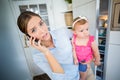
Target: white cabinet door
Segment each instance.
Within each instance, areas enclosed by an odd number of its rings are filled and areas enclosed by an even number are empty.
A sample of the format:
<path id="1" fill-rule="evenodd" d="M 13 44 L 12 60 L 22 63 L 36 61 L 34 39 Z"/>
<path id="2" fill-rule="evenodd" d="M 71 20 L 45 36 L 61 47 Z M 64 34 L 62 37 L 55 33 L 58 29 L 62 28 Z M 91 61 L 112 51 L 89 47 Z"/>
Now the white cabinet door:
<path id="1" fill-rule="evenodd" d="M 50 26 L 53 26 L 53 17 L 51 4 L 50 0 L 20 0 L 22 1 L 16 0 L 18 1 L 12 0 L 14 1 L 10 1 L 10 6 L 11 4 L 12 11 L 14 15 L 16 23 L 16 27 L 17 25 L 17 19 L 20 13 L 28 10 L 31 11 L 32 11 L 40 15 L 42 18 L 47 24 L 49 29 L 53 27 Z M 28 64 L 29 68 L 31 72 L 31 75 L 34 76 L 40 74 L 44 73 L 37 67 L 37 66 L 33 61 L 31 53 L 31 48 L 29 48 L 28 42 L 24 34 L 20 32 L 18 28 L 16 28 L 19 34 L 20 39 L 24 49 L 26 60 Z"/>

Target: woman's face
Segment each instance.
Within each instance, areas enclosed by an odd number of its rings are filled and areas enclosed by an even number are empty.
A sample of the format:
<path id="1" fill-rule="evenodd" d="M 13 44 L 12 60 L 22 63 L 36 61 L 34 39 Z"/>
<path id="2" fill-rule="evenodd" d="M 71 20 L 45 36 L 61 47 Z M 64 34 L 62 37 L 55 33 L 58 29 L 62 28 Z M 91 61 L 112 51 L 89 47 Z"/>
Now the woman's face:
<path id="1" fill-rule="evenodd" d="M 89 36 L 89 34 L 88 23 L 86 23 L 82 25 L 76 25 L 75 28 L 74 32 L 77 36 L 81 38 L 85 38 Z"/>
<path id="2" fill-rule="evenodd" d="M 27 32 L 30 36 L 35 38 L 36 39 L 43 41 L 46 41 L 50 39 L 50 34 L 48 30 L 48 28 L 44 21 L 37 16 L 32 16 L 32 17 L 29 21 L 27 25 Z"/>

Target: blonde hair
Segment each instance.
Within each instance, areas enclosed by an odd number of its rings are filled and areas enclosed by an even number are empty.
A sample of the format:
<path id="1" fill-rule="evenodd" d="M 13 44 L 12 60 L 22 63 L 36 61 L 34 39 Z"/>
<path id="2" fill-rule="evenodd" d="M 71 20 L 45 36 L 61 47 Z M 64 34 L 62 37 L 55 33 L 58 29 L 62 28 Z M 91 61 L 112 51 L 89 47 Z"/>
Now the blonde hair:
<path id="1" fill-rule="evenodd" d="M 88 22 L 87 18 L 83 16 L 84 17 L 80 16 L 78 17 L 76 17 L 73 21 L 72 27 L 73 31 L 75 27 L 77 25 L 83 25 Z"/>

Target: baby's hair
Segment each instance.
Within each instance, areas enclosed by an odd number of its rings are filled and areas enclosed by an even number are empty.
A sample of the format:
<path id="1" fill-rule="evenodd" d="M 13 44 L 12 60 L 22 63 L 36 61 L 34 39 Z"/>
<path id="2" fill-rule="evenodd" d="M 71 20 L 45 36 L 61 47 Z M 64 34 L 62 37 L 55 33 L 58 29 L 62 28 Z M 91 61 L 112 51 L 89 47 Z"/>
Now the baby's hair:
<path id="1" fill-rule="evenodd" d="M 76 17 L 73 21 L 72 27 L 73 31 L 76 24 L 81 25 L 85 24 L 88 20 L 87 19 L 87 18 L 83 16 L 84 17 L 80 16 L 78 17 Z"/>

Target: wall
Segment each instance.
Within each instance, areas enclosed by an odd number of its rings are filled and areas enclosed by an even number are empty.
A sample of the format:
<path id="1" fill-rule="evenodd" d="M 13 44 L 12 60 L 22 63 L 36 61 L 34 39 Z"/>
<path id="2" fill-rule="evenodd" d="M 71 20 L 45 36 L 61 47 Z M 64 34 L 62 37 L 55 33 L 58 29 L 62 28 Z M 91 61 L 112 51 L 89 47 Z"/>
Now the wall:
<path id="1" fill-rule="evenodd" d="M 86 16 L 88 18 L 89 22 L 90 26 L 89 24 L 90 28 L 89 26 L 90 32 L 91 34 L 95 35 L 96 31 L 96 0 L 73 0 L 73 16 L 74 18 L 81 15 L 82 16 Z"/>
<path id="2" fill-rule="evenodd" d="M 20 40 L 18 34 L 16 30 L 15 22 L 13 18 L 13 14 L 12 14 L 8 0 L 1 0 L 0 3 L 0 74 L 1 72 L 0 80 L 32 80 L 31 74 L 30 74 L 29 70 L 24 54 Z"/>
<path id="3" fill-rule="evenodd" d="M 53 28 L 59 28 L 67 25 L 65 25 L 64 13 L 67 9 L 67 6 L 64 0 L 52 0 L 52 6 L 53 12 L 54 16 L 53 14 L 54 18 L 54 25 L 55 27 Z"/>

